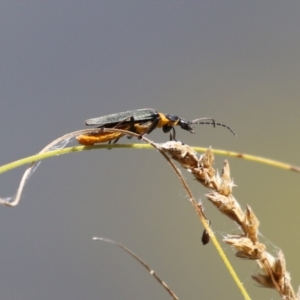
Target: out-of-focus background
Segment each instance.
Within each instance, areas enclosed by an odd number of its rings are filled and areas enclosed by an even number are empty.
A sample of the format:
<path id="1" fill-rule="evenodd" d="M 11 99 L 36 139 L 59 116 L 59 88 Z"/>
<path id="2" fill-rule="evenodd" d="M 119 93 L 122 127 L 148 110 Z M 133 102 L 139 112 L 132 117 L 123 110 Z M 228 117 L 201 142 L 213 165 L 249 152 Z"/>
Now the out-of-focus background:
<path id="1" fill-rule="evenodd" d="M 177 129 L 177 138 L 188 144 L 250 153 L 299 165 L 300 65 L 300 3 L 273 0 L 261 2 L 221 1 L 101 1 L 50 1 L 5 1 L 0 4 L 0 113 L 1 165 L 35 153 L 60 135 L 83 128 L 85 119 L 122 111 L 148 107 L 188 119 L 211 117 L 232 127 L 238 134 L 237 138 L 222 127 L 196 126 L 196 135 Z M 168 295 L 138 263 L 118 248 L 108 244 L 92 241 L 92 236 L 102 236 L 122 242 L 143 258 L 173 289 L 181 299 L 242 299 L 240 294 L 211 243 L 203 248 L 201 241 L 202 227 L 173 171 L 156 151 L 119 149 L 92 151 L 62 156 L 44 161 L 28 182 L 19 206 L 15 208 L 0 207 L 0 298 L 8 300 L 69 299 L 171 299 Z M 300 284 L 299 249 L 299 190 L 300 174 L 234 158 L 228 158 L 235 184 L 234 194 L 243 207 L 248 203 L 259 217 L 262 238 L 273 255 L 281 248 L 284 252 L 294 287 Z M 276 292 L 257 287 L 250 276 L 259 271 L 255 263 L 235 258 L 231 247 L 223 246 L 243 283 L 253 299 L 279 299 Z M 197 198 L 202 200 L 219 241 L 227 233 L 239 233 L 238 226 L 218 213 L 204 198 L 206 190 L 195 182 L 187 172 L 183 170 Z M 1 175 L 0 185 L 1 197 L 13 196 L 25 167 Z M 157 142 L 164 142 L 169 138 L 159 129 L 148 137 Z M 220 170 L 226 157 L 217 156 L 215 166 Z"/>

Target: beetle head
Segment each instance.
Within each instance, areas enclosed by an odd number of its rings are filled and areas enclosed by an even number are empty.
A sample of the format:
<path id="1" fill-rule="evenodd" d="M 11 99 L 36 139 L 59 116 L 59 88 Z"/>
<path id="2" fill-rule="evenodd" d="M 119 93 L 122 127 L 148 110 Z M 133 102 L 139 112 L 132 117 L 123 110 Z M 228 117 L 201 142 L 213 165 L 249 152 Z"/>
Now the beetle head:
<path id="1" fill-rule="evenodd" d="M 188 131 L 192 133 L 195 133 L 191 124 L 193 124 L 189 121 L 187 121 L 183 119 L 179 119 L 178 125 L 183 129 Z"/>
<path id="2" fill-rule="evenodd" d="M 178 125 L 179 126 L 183 129 L 188 131 L 192 133 L 195 133 L 192 126 L 193 123 L 191 121 L 187 121 L 178 117 L 179 116 L 167 115 L 166 116 L 170 122 L 170 123 L 164 126 L 163 125 L 163 130 L 165 133 L 170 132 L 171 129 L 175 127 L 174 126 Z"/>

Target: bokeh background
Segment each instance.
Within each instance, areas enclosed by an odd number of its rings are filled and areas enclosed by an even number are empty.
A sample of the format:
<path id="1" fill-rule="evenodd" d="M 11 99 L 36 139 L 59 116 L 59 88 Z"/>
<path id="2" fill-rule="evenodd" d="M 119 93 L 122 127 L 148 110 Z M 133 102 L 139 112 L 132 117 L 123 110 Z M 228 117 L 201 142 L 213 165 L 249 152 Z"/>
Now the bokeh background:
<path id="1" fill-rule="evenodd" d="M 183 1 L 3 1 L 0 5 L 0 111 L 1 165 L 36 153 L 52 140 L 66 133 L 84 128 L 84 119 L 121 111 L 149 107 L 185 118 L 212 117 L 231 126 L 238 134 L 237 139 L 222 127 L 196 126 L 196 135 L 177 129 L 177 138 L 188 144 L 250 153 L 299 165 L 300 63 L 300 3 L 296 1 Z M 164 289 L 134 260 L 115 246 L 92 241 L 92 236 L 103 236 L 123 243 L 143 258 L 168 283 L 181 299 L 242 299 L 240 294 L 212 245 L 201 246 L 202 227 L 173 171 L 156 151 L 119 149 L 91 151 L 62 156 L 44 161 L 27 184 L 19 206 L 15 208 L 0 207 L 0 297 L 7 300 L 60 299 L 171 299 Z M 243 207 L 248 203 L 260 218 L 262 238 L 271 253 L 275 255 L 279 248 L 284 251 L 294 287 L 300 284 L 299 247 L 299 174 L 244 160 L 229 158 L 233 178 L 238 186 L 233 192 Z M 250 276 L 258 270 L 256 263 L 235 258 L 231 247 L 223 246 L 242 281 L 253 299 L 279 299 L 277 292 L 257 287 Z M 219 241 L 225 233 L 239 233 L 237 225 L 218 213 L 204 198 L 206 190 L 194 182 L 187 172 L 183 171 L 198 199 L 202 199 Z M 1 197 L 13 196 L 25 167 L 1 175 L 0 187 Z M 165 142 L 169 137 L 157 129 L 149 138 L 157 142 Z M 215 166 L 221 170 L 225 158 L 217 155 Z"/>

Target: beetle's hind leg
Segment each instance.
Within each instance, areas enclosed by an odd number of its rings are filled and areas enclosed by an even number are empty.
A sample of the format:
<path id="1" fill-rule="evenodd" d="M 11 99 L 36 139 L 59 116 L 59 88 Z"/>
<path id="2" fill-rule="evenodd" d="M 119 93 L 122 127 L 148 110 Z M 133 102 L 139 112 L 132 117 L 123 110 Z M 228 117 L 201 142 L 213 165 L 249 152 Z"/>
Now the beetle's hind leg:
<path id="1" fill-rule="evenodd" d="M 135 121 L 133 116 L 131 116 L 130 119 L 129 124 L 129 128 L 126 130 L 133 132 L 135 132 Z M 133 137 L 129 135 L 128 136 L 127 134 L 127 138 L 130 139 Z"/>
<path id="2" fill-rule="evenodd" d="M 112 142 L 112 140 L 109 141 L 108 144 L 112 144 L 116 144 L 120 138 L 121 137 L 117 138 L 113 141 L 113 143 Z M 106 149 L 110 150 L 113 148 L 108 148 Z"/>
<path id="3" fill-rule="evenodd" d="M 160 118 L 159 116 L 158 116 L 154 118 L 146 133 L 149 134 L 158 126 Z"/>
<path id="4" fill-rule="evenodd" d="M 149 134 L 158 126 L 160 118 L 158 117 L 160 116 L 158 116 L 154 118 L 151 122 L 149 126 L 145 132 L 139 135 L 139 139 L 141 139 L 143 135 L 148 134 Z"/>

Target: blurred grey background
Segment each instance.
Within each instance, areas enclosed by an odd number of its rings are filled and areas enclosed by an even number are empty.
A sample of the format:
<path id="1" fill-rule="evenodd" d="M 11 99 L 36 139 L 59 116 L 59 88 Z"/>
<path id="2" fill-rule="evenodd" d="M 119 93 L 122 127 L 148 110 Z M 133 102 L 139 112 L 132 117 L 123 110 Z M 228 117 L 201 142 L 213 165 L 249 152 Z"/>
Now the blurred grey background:
<path id="1" fill-rule="evenodd" d="M 1 165 L 36 153 L 52 140 L 66 133 L 84 128 L 85 119 L 122 111 L 148 107 L 188 119 L 211 117 L 232 127 L 238 134 L 237 139 L 222 127 L 196 126 L 196 135 L 177 129 L 177 138 L 188 144 L 250 153 L 300 165 L 299 146 L 300 2 L 272 1 L 188 1 L 56 1 L 3 1 L 0 5 L 0 111 Z M 138 263 L 118 248 L 108 244 L 92 241 L 92 236 L 103 236 L 123 243 L 143 258 L 168 283 L 181 299 L 238 299 L 242 297 L 211 243 L 203 248 L 201 241 L 202 227 L 173 171 L 156 151 L 119 149 L 90 151 L 45 160 L 27 184 L 20 205 L 15 208 L 0 207 L 0 298 L 8 300 L 66 299 L 171 299 L 168 295 Z M 233 193 L 243 206 L 249 204 L 260 219 L 262 238 L 273 255 L 280 248 L 284 251 L 294 287 L 300 284 L 299 249 L 299 174 L 243 160 L 228 157 L 236 187 Z M 257 287 L 249 276 L 258 271 L 256 263 L 235 258 L 231 247 L 223 246 L 243 283 L 253 299 L 279 299 L 276 292 Z M 238 233 L 237 225 L 218 213 L 204 198 L 206 190 L 183 171 L 197 198 L 202 200 L 219 241 L 225 233 Z M 1 197 L 13 196 L 25 167 L 1 175 L 0 187 Z M 148 137 L 157 142 L 165 142 L 169 137 L 158 130 Z M 215 165 L 220 170 L 226 157 L 217 156 Z"/>

